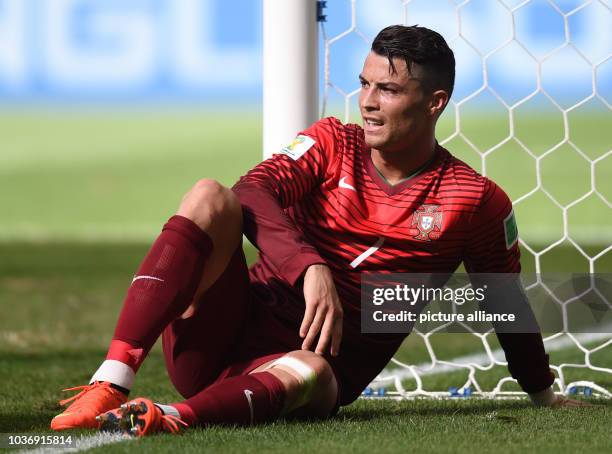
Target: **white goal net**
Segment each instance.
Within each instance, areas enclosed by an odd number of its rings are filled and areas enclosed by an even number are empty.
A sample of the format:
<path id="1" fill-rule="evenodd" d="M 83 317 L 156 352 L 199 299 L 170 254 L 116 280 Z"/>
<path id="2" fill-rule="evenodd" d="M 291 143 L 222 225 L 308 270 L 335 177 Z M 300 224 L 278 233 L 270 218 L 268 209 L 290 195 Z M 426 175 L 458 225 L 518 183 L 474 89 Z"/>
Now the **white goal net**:
<path id="1" fill-rule="evenodd" d="M 512 198 L 519 225 L 523 269 L 537 274 L 555 271 L 609 274 L 612 270 L 612 115 L 612 11 L 610 1 L 486 0 L 446 1 L 438 0 L 328 0 L 325 13 L 331 20 L 321 22 L 322 116 L 334 115 L 345 122 L 360 123 L 358 108 L 359 85 L 357 76 L 375 33 L 390 24 L 422 25 L 442 33 L 455 53 L 457 64 L 456 89 L 436 132 L 439 142 L 462 160 L 500 184 Z M 494 397 L 523 395 L 507 372 L 505 360 L 493 333 L 443 334 L 416 331 L 411 334 L 399 354 L 364 393 L 368 395 L 393 395 L 402 397 L 475 395 Z M 545 333 L 545 343 L 556 377 L 555 391 L 612 397 L 612 336 L 609 331 L 597 334 Z M 551 291 L 538 278 L 526 284 L 528 292 Z M 551 293 L 563 311 L 568 302 Z M 602 300 L 610 309 L 610 301 Z"/>

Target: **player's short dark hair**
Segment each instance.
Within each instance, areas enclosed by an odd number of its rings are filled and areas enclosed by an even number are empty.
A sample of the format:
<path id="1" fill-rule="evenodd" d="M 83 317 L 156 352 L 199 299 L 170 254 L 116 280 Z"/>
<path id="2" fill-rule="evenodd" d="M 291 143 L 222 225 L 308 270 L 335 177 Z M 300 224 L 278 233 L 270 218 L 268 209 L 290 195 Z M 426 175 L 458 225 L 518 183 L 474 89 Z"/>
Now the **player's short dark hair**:
<path id="1" fill-rule="evenodd" d="M 453 52 L 440 34 L 428 28 L 417 26 L 392 25 L 385 28 L 379 32 L 372 44 L 371 50 L 377 54 L 388 58 L 393 72 L 397 71 L 393 63 L 393 58 L 402 58 L 406 63 L 409 71 L 413 76 L 415 68 L 422 79 L 425 89 L 432 91 L 441 89 L 447 92 L 450 98 L 453 90 L 455 77 L 455 60 Z"/>

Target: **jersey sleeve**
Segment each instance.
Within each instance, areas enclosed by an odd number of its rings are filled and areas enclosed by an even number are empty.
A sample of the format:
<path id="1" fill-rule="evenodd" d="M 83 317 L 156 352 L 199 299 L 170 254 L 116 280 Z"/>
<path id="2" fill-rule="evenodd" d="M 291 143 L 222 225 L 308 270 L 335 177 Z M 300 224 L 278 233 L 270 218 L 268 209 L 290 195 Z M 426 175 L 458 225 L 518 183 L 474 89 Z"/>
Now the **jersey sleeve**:
<path id="1" fill-rule="evenodd" d="M 468 228 L 470 239 L 465 249 L 464 260 L 465 267 L 468 273 L 520 273 L 520 253 L 518 245 L 518 233 L 511 201 L 503 190 L 493 182 L 486 179 L 481 203 L 473 214 L 469 223 Z"/>
<path id="2" fill-rule="evenodd" d="M 309 265 L 325 262 L 318 253 L 315 247 L 307 243 L 299 229 L 285 211 L 310 193 L 316 187 L 323 183 L 338 161 L 338 155 L 341 148 L 340 131 L 342 124 L 335 118 L 324 118 L 297 135 L 293 142 L 278 153 L 256 166 L 238 181 L 233 188 L 243 206 L 244 232 L 247 237 L 274 265 L 285 280 L 293 285 Z"/>
<path id="3" fill-rule="evenodd" d="M 464 259 L 465 267 L 468 273 L 501 273 L 516 274 L 520 273 L 520 253 L 518 243 L 518 233 L 511 201 L 503 190 L 493 182 L 486 179 L 481 203 L 472 217 L 469 227 L 471 239 L 466 248 Z M 541 334 L 534 315 L 518 278 L 511 283 L 513 284 L 503 288 L 504 299 L 514 313 L 531 322 L 532 329 L 525 333 L 504 332 L 496 329 L 496 335 L 505 354 L 509 371 L 526 393 L 535 393 L 550 387 L 554 381 L 554 376 L 549 366 L 549 358 L 545 351 Z"/>
<path id="4" fill-rule="evenodd" d="M 550 369 L 549 358 L 545 350 L 539 325 L 534 315 L 522 285 L 519 275 L 510 275 L 504 274 L 498 282 L 490 285 L 494 280 L 488 280 L 488 300 L 481 302 L 481 308 L 490 313 L 513 313 L 520 322 L 522 332 L 507 332 L 507 327 L 502 323 L 493 322 L 497 337 L 501 346 L 504 351 L 509 370 L 512 376 L 519 384 L 524 391 L 531 394 L 539 392 L 551 386 L 554 381 L 554 375 Z"/>
<path id="5" fill-rule="evenodd" d="M 341 124 L 336 118 L 325 118 L 315 123 L 307 129 L 299 133 L 293 141 L 279 152 L 256 166 L 238 181 L 235 188 L 239 188 L 246 184 L 256 185 L 267 190 L 274 195 L 283 209 L 292 206 L 315 187 L 324 181 L 326 173 L 332 168 L 341 144 L 339 139 Z"/>

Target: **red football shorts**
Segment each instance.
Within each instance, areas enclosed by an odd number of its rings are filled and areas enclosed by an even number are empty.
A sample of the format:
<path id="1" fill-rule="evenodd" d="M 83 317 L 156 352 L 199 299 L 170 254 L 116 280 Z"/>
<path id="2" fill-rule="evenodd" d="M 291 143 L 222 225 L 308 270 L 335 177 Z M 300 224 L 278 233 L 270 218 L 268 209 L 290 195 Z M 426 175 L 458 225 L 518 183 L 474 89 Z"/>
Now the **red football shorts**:
<path id="1" fill-rule="evenodd" d="M 277 300 L 284 298 L 283 294 L 274 293 L 272 297 L 266 297 L 271 291 L 262 291 L 261 282 L 255 285 L 250 282 L 248 270 L 243 251 L 239 247 L 225 271 L 204 295 L 195 314 L 187 319 L 178 319 L 168 326 L 163 333 L 162 340 L 167 369 L 171 380 L 180 394 L 187 398 L 226 378 L 249 373 L 261 365 L 294 350 L 301 349 L 302 340 L 298 332 L 301 320 L 288 320 L 278 317 L 269 300 Z M 345 324 L 344 334 L 339 357 L 325 356 L 335 373 L 339 389 L 337 405 L 347 405 L 358 397 L 361 392 L 388 362 L 401 343 L 397 337 L 364 336 Z"/>

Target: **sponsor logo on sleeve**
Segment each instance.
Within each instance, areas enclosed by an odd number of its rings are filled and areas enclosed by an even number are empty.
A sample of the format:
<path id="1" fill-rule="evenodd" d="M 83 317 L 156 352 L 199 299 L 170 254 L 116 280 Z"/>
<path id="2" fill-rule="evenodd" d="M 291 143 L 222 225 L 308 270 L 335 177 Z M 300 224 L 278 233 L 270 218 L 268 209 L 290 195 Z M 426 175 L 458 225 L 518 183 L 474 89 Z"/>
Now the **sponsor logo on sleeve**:
<path id="1" fill-rule="evenodd" d="M 518 241 L 518 230 L 515 219 L 514 212 L 512 209 L 508 216 L 503 221 L 504 226 L 505 240 L 506 244 L 506 248 L 509 249 Z"/>
<path id="2" fill-rule="evenodd" d="M 301 157 L 315 144 L 315 140 L 307 136 L 303 135 L 298 135 L 292 142 L 281 150 L 281 154 L 284 154 L 290 157 L 294 160 L 297 160 Z"/>

